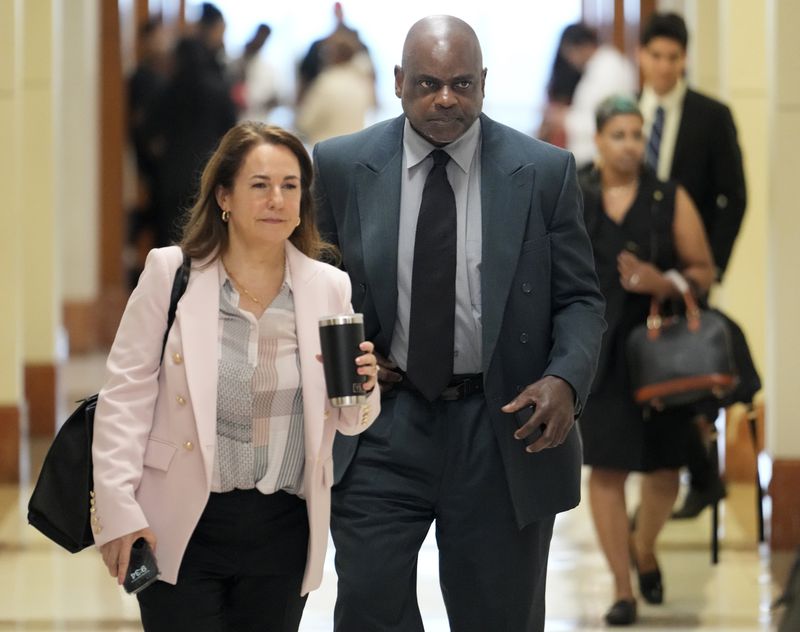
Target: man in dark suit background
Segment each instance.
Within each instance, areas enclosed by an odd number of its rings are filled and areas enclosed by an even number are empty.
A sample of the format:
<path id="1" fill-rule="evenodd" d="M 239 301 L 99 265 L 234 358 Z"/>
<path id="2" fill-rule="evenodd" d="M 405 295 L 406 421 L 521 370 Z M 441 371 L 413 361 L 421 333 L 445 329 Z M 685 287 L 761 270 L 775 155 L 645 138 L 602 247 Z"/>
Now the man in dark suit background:
<path id="1" fill-rule="evenodd" d="M 486 73 L 478 40 L 470 25 L 451 16 L 430 16 L 412 25 L 403 48 L 402 65 L 395 67 L 395 88 L 405 114 L 355 134 L 323 142 L 315 147 L 316 193 L 321 233 L 341 249 L 343 264 L 352 279 L 354 309 L 365 314 L 366 334 L 381 355 L 379 377 L 384 392 L 381 416 L 357 443 L 337 438 L 332 528 L 339 581 L 334 623 L 336 631 L 420 631 L 423 627 L 416 596 L 416 556 L 432 522 L 436 521 L 441 583 L 451 628 L 458 632 L 495 630 L 542 631 L 544 626 L 544 585 L 554 516 L 579 502 L 581 451 L 574 420 L 588 395 L 605 323 L 571 155 L 512 130 L 481 114 Z M 451 221 L 450 228 L 427 228 L 428 222 Z"/>
<path id="2" fill-rule="evenodd" d="M 717 269 L 717 280 L 721 280 L 727 267 L 742 221 L 746 205 L 746 189 L 741 152 L 737 139 L 737 131 L 729 108 L 722 103 L 687 87 L 684 79 L 688 34 L 684 19 L 675 13 L 655 13 L 643 27 L 640 42 L 640 64 L 644 82 L 640 103 L 645 122 L 645 133 L 648 139 L 646 160 L 662 180 L 673 179 L 683 185 L 697 206 L 705 227 Z M 715 411 L 708 411 L 699 422 L 699 430 L 689 463 L 693 483 L 682 508 L 676 512 L 675 517 L 694 517 L 706 506 L 724 497 L 725 490 L 707 450 Z"/>
<path id="3" fill-rule="evenodd" d="M 725 271 L 743 218 L 746 205 L 746 190 L 741 151 L 738 143 L 736 128 L 729 108 L 721 102 L 688 88 L 684 79 L 688 33 L 683 19 L 677 13 L 653 14 L 643 29 L 641 37 L 640 62 L 644 82 L 640 104 L 645 121 L 645 132 L 648 138 L 648 162 L 650 158 L 651 138 L 659 106 L 665 110 L 663 127 L 655 164 L 651 164 L 661 180 L 674 179 L 687 189 L 702 217 L 708 236 L 720 281 Z"/>

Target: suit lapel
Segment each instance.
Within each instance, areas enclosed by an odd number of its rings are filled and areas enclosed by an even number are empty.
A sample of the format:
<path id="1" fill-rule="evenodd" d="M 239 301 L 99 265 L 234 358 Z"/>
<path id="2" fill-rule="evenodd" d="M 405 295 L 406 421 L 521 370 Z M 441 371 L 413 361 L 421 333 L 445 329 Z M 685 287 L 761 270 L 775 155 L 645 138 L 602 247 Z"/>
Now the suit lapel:
<path id="1" fill-rule="evenodd" d="M 376 309 L 383 341 L 375 341 L 384 348 L 388 348 L 394 327 L 397 307 L 397 264 L 402 158 L 402 134 L 404 117 L 398 117 L 387 126 L 383 137 L 376 145 L 374 150 L 355 166 L 355 173 L 357 207 L 360 221 L 365 272 Z"/>
<path id="2" fill-rule="evenodd" d="M 216 421 L 217 399 L 218 361 L 219 282 L 218 261 L 202 268 L 203 261 L 196 268 L 193 264 L 186 292 L 180 302 L 176 314 L 176 320 L 180 325 L 181 338 L 189 343 L 183 345 L 183 351 L 187 383 L 207 472 L 209 478 L 213 468 L 213 447 L 216 443 Z"/>
<path id="3" fill-rule="evenodd" d="M 500 129 L 488 117 L 482 116 L 481 190 L 482 242 L 481 287 L 482 291 L 483 373 L 487 372 L 501 327 L 511 282 L 515 273 L 531 205 L 531 196 L 535 173 L 534 164 L 524 164 L 513 154 L 513 148 L 504 146 Z"/>
<path id="4" fill-rule="evenodd" d="M 693 99 L 691 91 L 687 89 L 682 106 L 680 123 L 673 153 L 672 163 L 670 169 L 670 177 L 675 177 L 675 169 L 676 165 L 686 164 L 687 160 L 691 162 L 690 158 L 687 154 L 690 149 L 692 135 L 693 115 Z"/>

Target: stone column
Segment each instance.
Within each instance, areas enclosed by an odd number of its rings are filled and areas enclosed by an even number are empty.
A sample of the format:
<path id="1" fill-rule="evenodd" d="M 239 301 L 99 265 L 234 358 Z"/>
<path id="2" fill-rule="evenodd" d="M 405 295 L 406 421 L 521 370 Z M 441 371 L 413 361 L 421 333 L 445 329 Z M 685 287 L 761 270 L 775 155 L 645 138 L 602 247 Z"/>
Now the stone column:
<path id="1" fill-rule="evenodd" d="M 63 316 L 71 353 L 81 353 L 94 349 L 97 343 L 98 315 L 97 299 L 99 278 L 98 157 L 99 142 L 98 121 L 98 42 L 99 20 L 97 1 L 93 0 L 59 0 L 61 29 L 56 60 L 56 83 L 60 97 L 59 122 L 55 131 L 57 138 L 57 214 L 62 229 L 59 234 L 61 256 L 59 264 L 61 282 L 63 289 Z"/>
<path id="2" fill-rule="evenodd" d="M 768 230 L 769 249 L 767 255 L 768 275 L 766 295 L 769 326 L 767 330 L 767 425 L 769 429 L 767 446 L 774 459 L 772 481 L 770 487 L 773 505 L 771 545 L 773 549 L 792 549 L 800 544 L 800 504 L 797 491 L 800 487 L 800 425 L 798 421 L 798 377 L 800 373 L 800 329 L 797 324 L 800 313 L 800 285 L 797 278 L 800 267 L 800 211 L 797 200 L 797 169 L 800 138 L 800 40 L 797 35 L 800 24 L 800 4 L 792 0 L 768 0 L 769 71 L 765 73 L 770 80 L 770 123 L 769 127 Z"/>
<path id="3" fill-rule="evenodd" d="M 22 0 L 0 2 L 0 191 L 4 192 L 3 202 L 0 206 L 0 327 L 0 483 L 19 481 L 19 462 L 20 436 L 24 407 L 22 369 L 23 363 L 23 325 L 21 271 L 21 249 L 20 245 L 22 209 L 18 159 L 21 142 L 19 127 L 21 110 Z"/>
<path id="4" fill-rule="evenodd" d="M 20 126 L 23 136 L 20 158 L 21 168 L 22 202 L 18 218 L 21 224 L 23 317 L 25 326 L 24 331 L 25 391 L 29 407 L 31 433 L 39 435 L 52 435 L 55 429 L 57 390 L 57 338 L 60 321 L 61 293 L 58 270 L 60 258 L 56 209 L 56 153 L 55 114 L 58 110 L 54 80 L 54 62 L 55 8 L 53 0 L 27 0 L 24 4 L 22 27 L 23 50 L 22 59 L 22 118 Z"/>

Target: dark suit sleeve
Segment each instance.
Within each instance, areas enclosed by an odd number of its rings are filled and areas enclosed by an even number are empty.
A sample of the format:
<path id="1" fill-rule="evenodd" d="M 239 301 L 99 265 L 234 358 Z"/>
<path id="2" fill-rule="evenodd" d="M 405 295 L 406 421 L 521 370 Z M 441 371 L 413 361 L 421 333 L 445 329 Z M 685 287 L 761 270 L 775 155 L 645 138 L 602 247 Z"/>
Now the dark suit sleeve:
<path id="1" fill-rule="evenodd" d="M 743 220 L 746 204 L 746 188 L 741 150 L 738 143 L 736 128 L 730 110 L 724 106 L 720 112 L 712 147 L 712 160 L 715 194 L 713 219 L 709 229 L 709 240 L 720 279 L 728 265 L 733 246 Z"/>
<path id="2" fill-rule="evenodd" d="M 590 240 L 584 226 L 582 200 L 577 181 L 574 158 L 570 155 L 565 167 L 561 189 L 549 226 L 551 243 L 552 323 L 553 336 L 551 353 L 545 374 L 561 377 L 573 387 L 580 405 L 586 402 L 596 368 L 603 333 L 606 326 L 603 316 L 604 300 L 598 286 Z"/>

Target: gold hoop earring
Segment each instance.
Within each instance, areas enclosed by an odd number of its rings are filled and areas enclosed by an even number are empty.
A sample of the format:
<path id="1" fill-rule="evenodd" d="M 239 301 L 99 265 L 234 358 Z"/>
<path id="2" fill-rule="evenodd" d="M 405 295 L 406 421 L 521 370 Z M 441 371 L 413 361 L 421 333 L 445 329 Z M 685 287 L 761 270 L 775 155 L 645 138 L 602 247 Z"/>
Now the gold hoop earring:
<path id="1" fill-rule="evenodd" d="M 222 221 L 226 223 L 229 221 L 230 215 L 230 211 L 224 209 L 221 213 L 221 217 Z"/>

